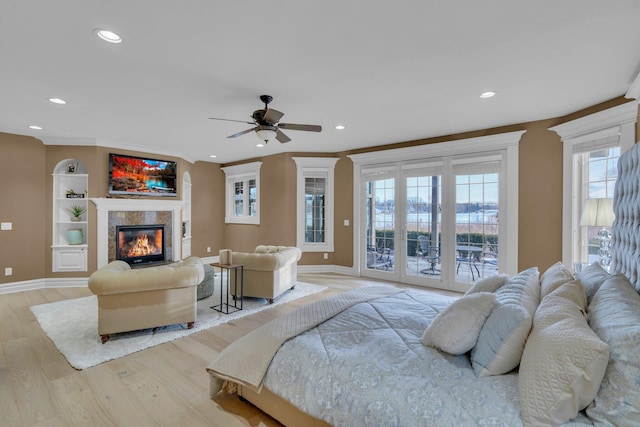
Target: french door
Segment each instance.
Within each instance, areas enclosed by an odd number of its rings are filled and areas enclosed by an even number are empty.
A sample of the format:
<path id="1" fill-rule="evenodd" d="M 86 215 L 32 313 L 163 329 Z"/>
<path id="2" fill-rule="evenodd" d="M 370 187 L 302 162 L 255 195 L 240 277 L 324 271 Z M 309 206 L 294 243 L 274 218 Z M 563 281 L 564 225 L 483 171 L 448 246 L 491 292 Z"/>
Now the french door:
<path id="1" fill-rule="evenodd" d="M 414 165 L 399 164 L 376 168 L 363 168 L 361 179 L 363 200 L 363 230 L 361 244 L 361 273 L 366 276 L 425 286 L 465 291 L 474 281 L 499 273 L 499 238 L 500 182 L 499 163 L 490 161 L 471 164 L 445 159 L 428 164 Z"/>

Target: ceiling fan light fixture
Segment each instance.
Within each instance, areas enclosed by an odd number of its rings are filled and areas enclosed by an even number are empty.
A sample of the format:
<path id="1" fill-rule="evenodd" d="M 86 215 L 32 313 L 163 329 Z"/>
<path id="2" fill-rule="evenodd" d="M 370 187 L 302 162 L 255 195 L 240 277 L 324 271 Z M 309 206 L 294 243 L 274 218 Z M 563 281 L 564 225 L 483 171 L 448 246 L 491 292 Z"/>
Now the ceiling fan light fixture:
<path id="1" fill-rule="evenodd" d="M 274 126 L 261 126 L 257 131 L 256 129 L 256 134 L 258 138 L 266 143 L 276 137 L 276 131 Z"/>

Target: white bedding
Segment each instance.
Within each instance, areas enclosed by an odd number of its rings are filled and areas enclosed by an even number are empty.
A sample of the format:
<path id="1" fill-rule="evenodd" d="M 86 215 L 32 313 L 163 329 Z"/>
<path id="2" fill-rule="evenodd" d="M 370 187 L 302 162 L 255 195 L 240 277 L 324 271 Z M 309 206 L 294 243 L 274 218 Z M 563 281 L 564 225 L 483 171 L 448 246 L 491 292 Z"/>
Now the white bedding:
<path id="1" fill-rule="evenodd" d="M 479 378 L 473 372 L 468 355 L 453 356 L 422 345 L 421 337 L 428 324 L 453 299 L 417 290 L 408 290 L 398 294 L 358 304 L 303 334 L 286 342 L 273 359 L 264 382 L 265 387 L 294 404 L 299 409 L 334 426 L 356 427 L 361 426 L 521 426 L 517 373 Z M 583 413 L 567 425 L 593 425 Z"/>

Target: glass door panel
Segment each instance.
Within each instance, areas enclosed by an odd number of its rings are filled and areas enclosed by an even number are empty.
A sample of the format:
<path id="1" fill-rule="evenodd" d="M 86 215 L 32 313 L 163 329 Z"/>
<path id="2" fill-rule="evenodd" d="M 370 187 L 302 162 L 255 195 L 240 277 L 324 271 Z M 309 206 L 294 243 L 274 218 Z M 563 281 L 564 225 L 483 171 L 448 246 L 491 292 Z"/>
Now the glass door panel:
<path id="1" fill-rule="evenodd" d="M 442 192 L 441 185 L 441 176 L 435 175 L 433 176 L 425 176 L 407 177 L 405 182 L 406 186 L 406 223 L 404 227 L 406 235 L 406 266 L 405 277 L 424 277 L 441 278 L 441 196 Z"/>
<path id="2" fill-rule="evenodd" d="M 366 257 L 365 270 L 372 271 L 378 271 L 393 272 L 395 267 L 394 257 L 395 217 L 395 181 L 392 177 L 385 179 L 365 181 L 365 225 L 366 229 L 364 246 L 366 250 Z"/>
<path id="3" fill-rule="evenodd" d="M 456 241 L 455 245 L 456 263 L 456 281 L 470 284 L 480 279 L 498 274 L 499 244 L 498 238 L 499 200 L 499 173 L 479 173 L 473 174 L 456 175 L 456 214 L 455 219 Z"/>

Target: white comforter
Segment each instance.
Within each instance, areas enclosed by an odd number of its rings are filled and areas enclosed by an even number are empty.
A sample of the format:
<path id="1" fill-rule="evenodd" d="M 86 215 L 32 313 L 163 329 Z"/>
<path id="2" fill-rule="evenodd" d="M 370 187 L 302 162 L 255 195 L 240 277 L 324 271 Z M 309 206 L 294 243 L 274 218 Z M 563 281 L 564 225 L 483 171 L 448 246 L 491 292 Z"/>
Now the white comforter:
<path id="1" fill-rule="evenodd" d="M 361 426 L 521 426 L 517 374 L 479 378 L 475 376 L 467 356 L 452 356 L 424 346 L 419 340 L 428 324 L 453 299 L 420 291 L 409 290 L 390 296 L 357 304 L 314 328 L 284 343 L 272 361 L 264 381 L 265 387 L 291 402 L 302 411 L 336 426 L 354 427 Z M 591 425 L 590 421 L 581 413 L 571 425 Z"/>

